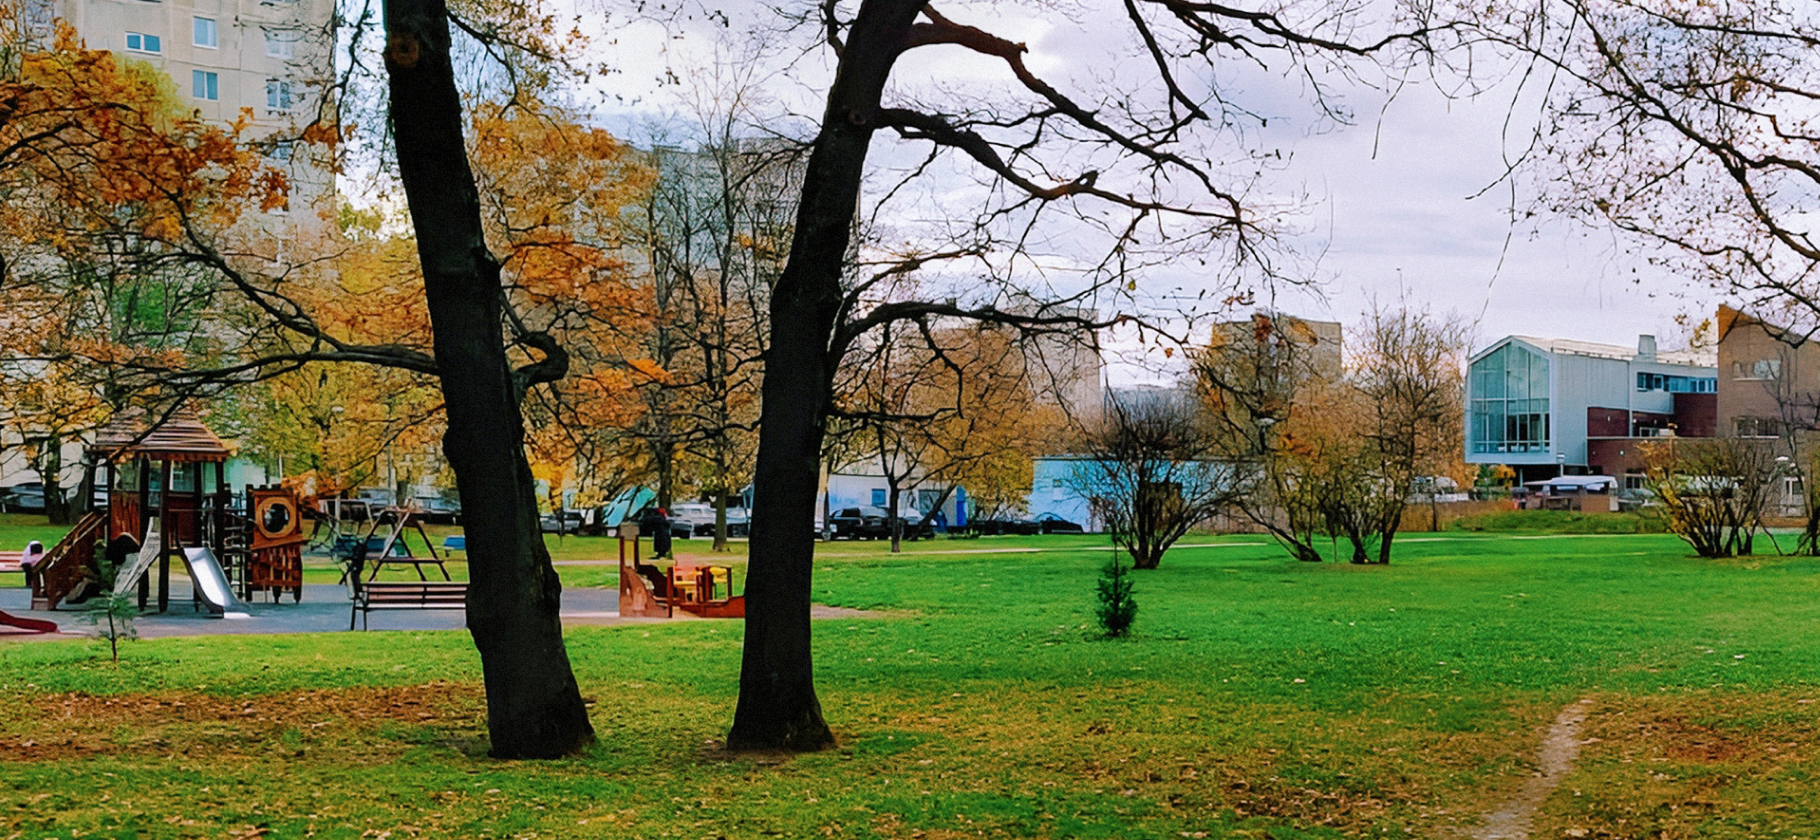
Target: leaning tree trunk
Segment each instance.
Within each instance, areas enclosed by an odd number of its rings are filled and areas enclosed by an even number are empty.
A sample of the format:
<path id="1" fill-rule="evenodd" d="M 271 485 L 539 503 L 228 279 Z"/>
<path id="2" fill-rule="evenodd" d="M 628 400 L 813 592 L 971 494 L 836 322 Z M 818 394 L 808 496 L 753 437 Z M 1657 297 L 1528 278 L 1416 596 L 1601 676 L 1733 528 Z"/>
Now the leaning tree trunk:
<path id="1" fill-rule="evenodd" d="M 388 42 L 385 57 L 390 80 L 391 118 L 400 173 L 418 242 L 447 417 L 444 452 L 455 472 L 464 508 L 470 560 L 467 623 L 483 663 L 492 756 L 502 758 L 547 758 L 568 754 L 593 740 L 593 732 L 566 654 L 559 617 L 560 585 L 541 538 L 533 480 L 523 447 L 523 424 L 516 387 L 502 340 L 500 266 L 485 248 L 478 197 L 463 142 L 461 106 L 452 74 L 448 12 L 443 0 L 387 0 L 385 8 Z"/>
<path id="2" fill-rule="evenodd" d="M 61 486 L 62 460 L 61 454 L 62 446 L 60 438 L 50 434 L 42 443 L 35 469 L 41 476 L 46 516 L 51 525 L 68 525 L 73 523 L 71 508 Z"/>
<path id="3" fill-rule="evenodd" d="M 825 416 L 832 399 L 833 371 L 839 360 L 830 349 L 843 296 L 841 279 L 866 157 L 884 84 L 924 0 L 865 0 L 853 22 L 806 171 L 787 267 L 777 281 L 771 304 L 771 340 L 762 388 L 762 405 L 751 524 L 746 627 L 738 703 L 728 741 L 729 748 L 815 750 L 831 745 L 834 738 L 823 717 L 813 684 L 810 617 L 814 543 L 813 523 Z"/>

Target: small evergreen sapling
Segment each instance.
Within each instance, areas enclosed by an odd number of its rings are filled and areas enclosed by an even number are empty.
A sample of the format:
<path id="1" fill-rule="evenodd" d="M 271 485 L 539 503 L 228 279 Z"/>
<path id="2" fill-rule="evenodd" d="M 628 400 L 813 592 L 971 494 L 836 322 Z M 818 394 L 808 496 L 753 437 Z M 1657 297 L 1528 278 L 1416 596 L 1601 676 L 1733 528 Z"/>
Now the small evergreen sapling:
<path id="1" fill-rule="evenodd" d="M 134 594 L 108 591 L 91 600 L 83 617 L 84 622 L 93 625 L 92 635 L 109 641 L 112 661 L 118 663 L 118 643 L 121 638 L 134 639 L 138 637 L 135 620 L 139 613 L 137 600 Z"/>
<path id="2" fill-rule="evenodd" d="M 1123 553 L 1115 551 L 1111 559 L 1102 569 L 1097 585 L 1097 596 L 1099 603 L 1095 611 L 1098 621 L 1106 636 L 1114 638 L 1126 636 L 1134 620 L 1138 605 L 1132 595 L 1133 589 L 1132 568 L 1121 562 Z"/>

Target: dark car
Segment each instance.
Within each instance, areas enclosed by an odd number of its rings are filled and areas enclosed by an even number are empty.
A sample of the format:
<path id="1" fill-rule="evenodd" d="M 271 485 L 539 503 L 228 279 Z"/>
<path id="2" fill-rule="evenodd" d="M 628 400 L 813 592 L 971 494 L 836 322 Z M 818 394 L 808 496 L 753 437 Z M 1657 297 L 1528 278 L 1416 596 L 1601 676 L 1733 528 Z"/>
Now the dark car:
<path id="1" fill-rule="evenodd" d="M 677 519 L 666 512 L 665 519 L 671 532 L 672 539 L 689 539 L 693 534 L 693 527 L 690 522 Z M 654 506 L 647 506 L 640 509 L 632 520 L 640 524 L 641 536 L 650 537 L 653 531 L 651 525 Z"/>
<path id="2" fill-rule="evenodd" d="M 902 537 L 909 540 L 924 539 L 934 539 L 935 535 L 934 523 L 927 517 L 920 515 L 914 518 L 899 518 L 902 523 L 901 530 Z M 889 531 L 885 536 L 889 537 Z"/>
<path id="3" fill-rule="evenodd" d="M 843 508 L 834 512 L 828 521 L 831 539 L 874 539 L 887 536 L 886 523 L 889 516 L 884 509 L 870 506 Z"/>
<path id="4" fill-rule="evenodd" d="M 894 522 L 900 524 L 902 538 L 907 539 L 931 539 L 934 535 L 933 525 L 924 516 L 911 519 L 890 516 L 883 508 L 872 506 L 860 506 L 838 510 L 829 519 L 832 539 L 889 539 Z"/>
<path id="5" fill-rule="evenodd" d="M 1010 535 L 1031 535 L 1039 533 L 1039 527 L 1036 520 L 1029 517 L 1007 516 L 971 520 L 966 527 L 973 532 L 985 536 Z"/>
<path id="6" fill-rule="evenodd" d="M 1077 534 L 1084 533 L 1084 529 L 1081 525 L 1054 514 L 1045 512 L 1034 518 L 1035 532 L 1044 534 L 1071 533 Z"/>
<path id="7" fill-rule="evenodd" d="M 44 513 L 46 509 L 45 491 L 42 483 L 34 482 L 15 485 L 0 494 L 0 508 L 11 512 Z"/>
<path id="8" fill-rule="evenodd" d="M 1082 526 L 1052 513 L 1046 512 L 1033 517 L 987 519 L 970 521 L 968 528 L 977 533 L 983 535 L 1030 535 L 1060 533 L 1085 533 Z"/>
<path id="9" fill-rule="evenodd" d="M 425 522 L 435 524 L 458 524 L 461 511 L 460 503 L 443 496 L 419 496 L 414 499 L 415 507 L 421 512 L 420 517 Z"/>

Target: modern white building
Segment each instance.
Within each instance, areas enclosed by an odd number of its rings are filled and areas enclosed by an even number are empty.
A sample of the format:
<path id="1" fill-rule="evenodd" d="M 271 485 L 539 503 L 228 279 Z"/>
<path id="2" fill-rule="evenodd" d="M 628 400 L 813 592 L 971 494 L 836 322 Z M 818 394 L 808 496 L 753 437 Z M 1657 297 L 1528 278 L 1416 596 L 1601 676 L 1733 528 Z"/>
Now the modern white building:
<path id="1" fill-rule="evenodd" d="M 1588 442 L 1673 435 L 1712 436 L 1715 413 L 1717 382 L 1716 355 L 1710 351 L 1657 352 L 1655 337 L 1644 335 L 1636 348 L 1564 339 L 1507 335 L 1469 359 L 1466 394 L 1465 459 L 1468 463 L 1509 465 L 1526 481 L 1564 473 L 1599 472 L 1617 465 L 1600 463 L 1604 449 Z"/>

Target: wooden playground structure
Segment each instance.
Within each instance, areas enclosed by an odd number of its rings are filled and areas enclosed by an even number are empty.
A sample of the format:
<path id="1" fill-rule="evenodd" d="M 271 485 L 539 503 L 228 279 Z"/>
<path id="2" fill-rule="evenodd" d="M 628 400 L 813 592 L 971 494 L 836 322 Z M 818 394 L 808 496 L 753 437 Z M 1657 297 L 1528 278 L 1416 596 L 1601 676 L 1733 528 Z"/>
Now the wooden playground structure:
<path id="1" fill-rule="evenodd" d="M 619 612 L 622 617 L 673 617 L 677 609 L 703 618 L 743 618 L 745 614 L 745 596 L 733 594 L 733 574 L 730 566 L 677 561 L 668 569 L 640 562 L 639 526 L 628 521 L 619 526 Z"/>
<path id="2" fill-rule="evenodd" d="M 302 513 L 295 495 L 280 487 L 246 487 L 238 502 L 225 479 L 225 463 L 233 451 L 191 412 L 177 411 L 147 429 L 144 414 L 126 415 L 99 430 L 89 450 L 107 504 L 88 513 L 43 557 L 32 590 L 32 609 L 51 611 L 80 590 L 111 586 L 107 575 L 130 574 L 137 579 L 112 582 L 117 592 L 136 584 L 141 608 L 147 607 L 156 574 L 157 610 L 168 611 L 171 559 L 178 559 L 192 578 L 196 601 L 219 616 L 237 589 L 243 599 L 267 591 L 275 602 L 287 590 L 297 602 L 302 596 Z M 151 543 L 155 548 L 150 558 L 140 550 Z"/>

